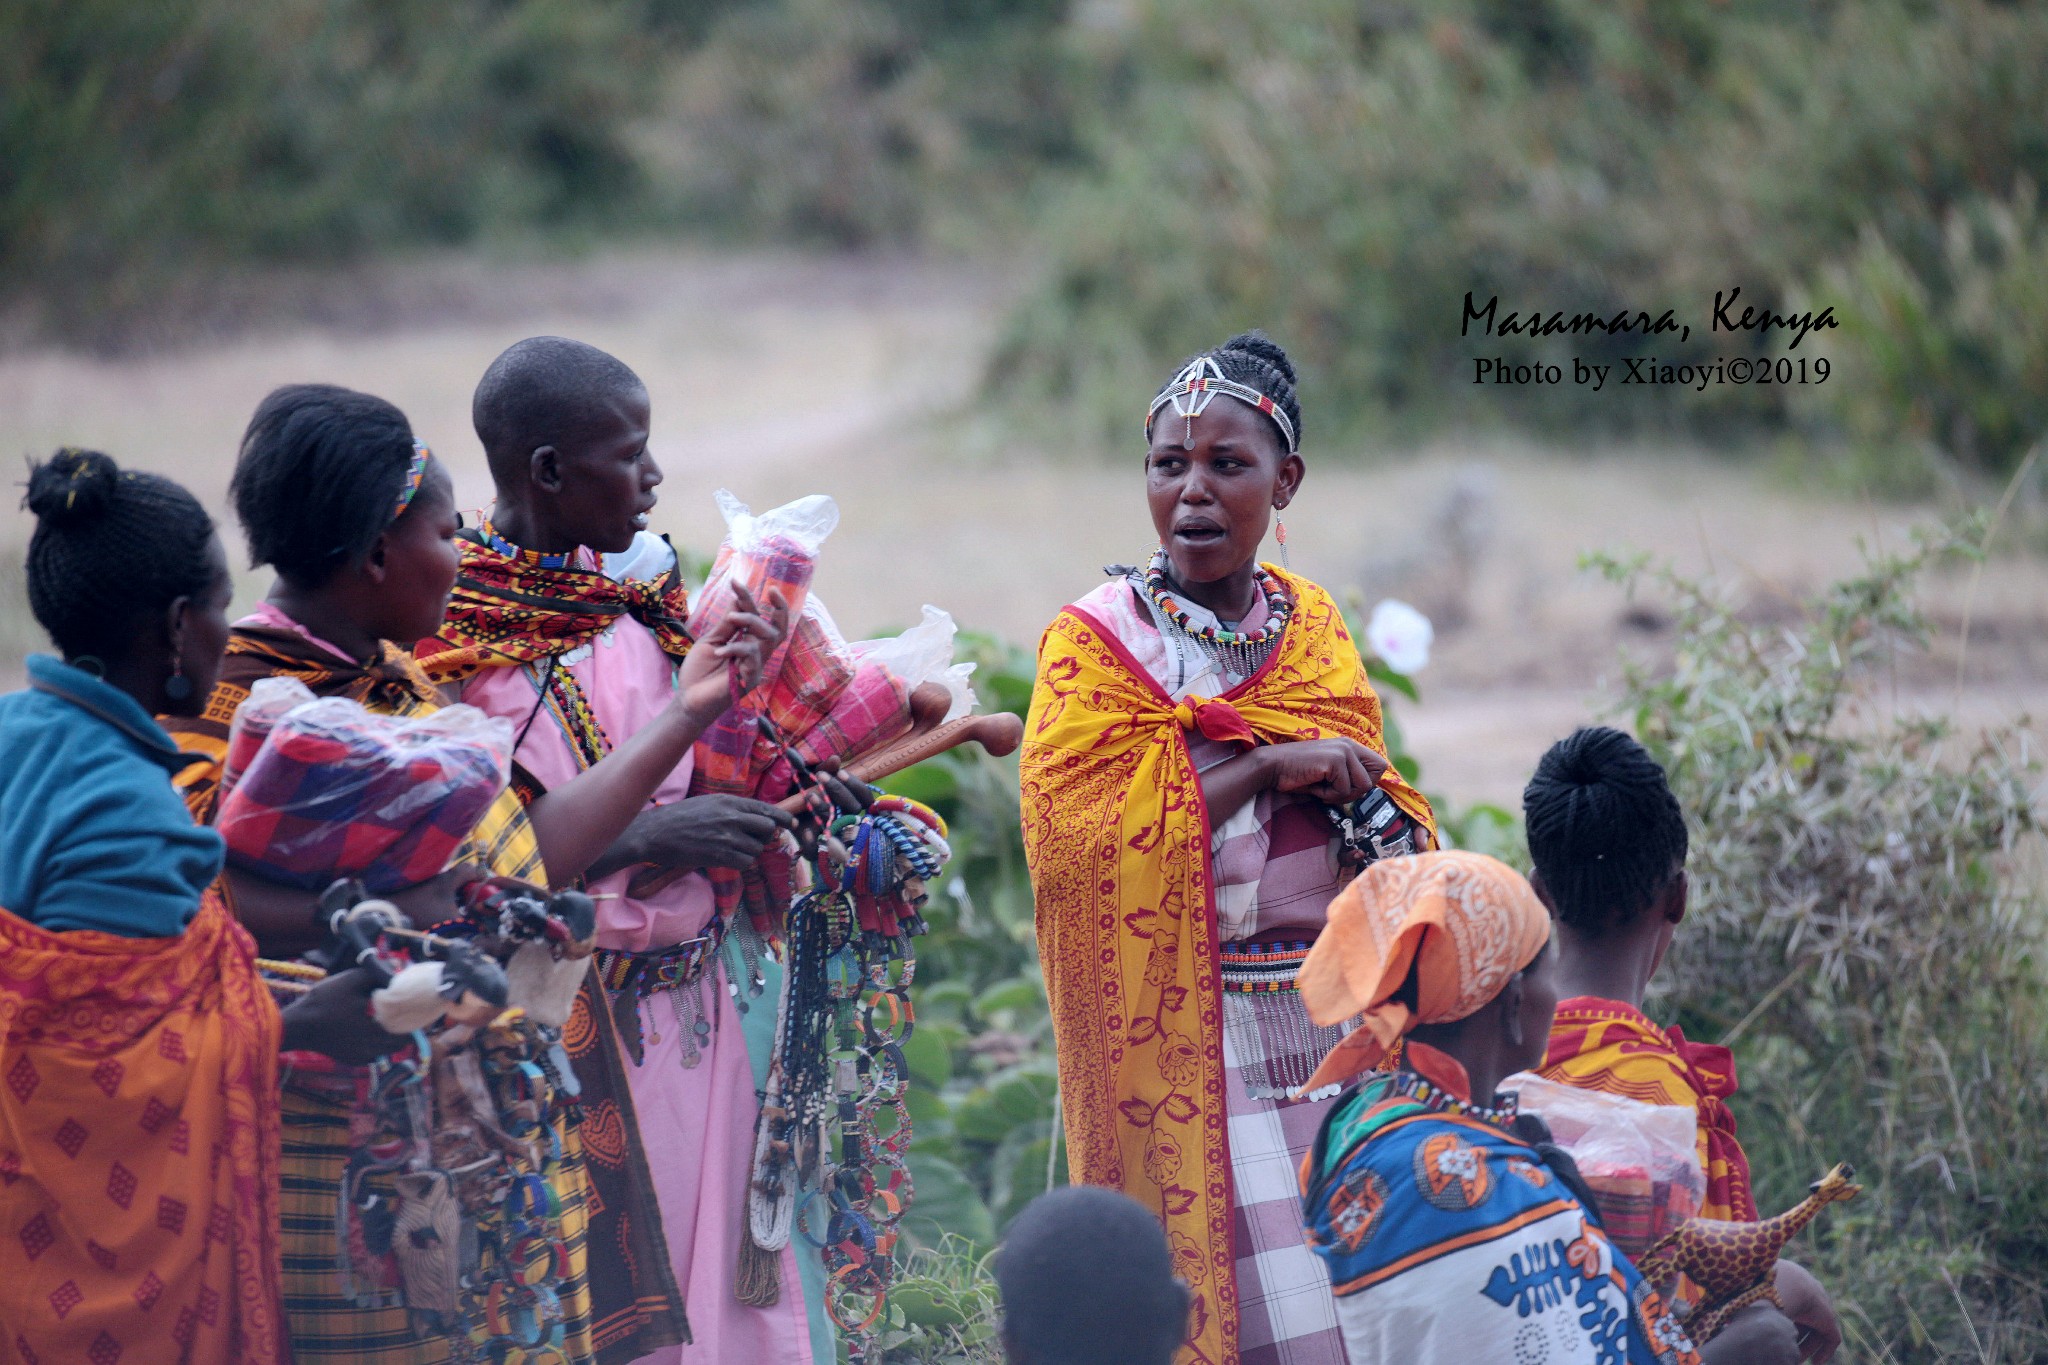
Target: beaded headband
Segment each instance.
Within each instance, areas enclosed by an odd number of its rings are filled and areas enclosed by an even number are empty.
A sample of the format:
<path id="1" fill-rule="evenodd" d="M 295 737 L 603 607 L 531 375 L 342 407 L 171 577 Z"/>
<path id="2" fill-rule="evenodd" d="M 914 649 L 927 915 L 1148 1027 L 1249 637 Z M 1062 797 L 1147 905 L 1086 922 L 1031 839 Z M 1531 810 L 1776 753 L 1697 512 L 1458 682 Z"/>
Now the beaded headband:
<path id="1" fill-rule="evenodd" d="M 1145 433 L 1149 442 L 1153 422 L 1160 410 L 1170 402 L 1176 415 L 1182 416 L 1185 422 L 1184 445 L 1192 447 L 1192 419 L 1202 414 L 1215 395 L 1221 393 L 1242 401 L 1273 419 L 1285 438 L 1288 454 L 1296 453 L 1298 449 L 1294 427 L 1285 412 L 1270 398 L 1253 387 L 1227 379 L 1211 354 L 1205 354 L 1194 359 L 1151 403 L 1145 423 Z"/>
<path id="2" fill-rule="evenodd" d="M 406 478 L 389 519 L 394 522 L 404 512 L 416 495 L 422 485 L 427 466 L 432 457 L 431 451 L 425 444 L 415 441 L 411 460 Z"/>

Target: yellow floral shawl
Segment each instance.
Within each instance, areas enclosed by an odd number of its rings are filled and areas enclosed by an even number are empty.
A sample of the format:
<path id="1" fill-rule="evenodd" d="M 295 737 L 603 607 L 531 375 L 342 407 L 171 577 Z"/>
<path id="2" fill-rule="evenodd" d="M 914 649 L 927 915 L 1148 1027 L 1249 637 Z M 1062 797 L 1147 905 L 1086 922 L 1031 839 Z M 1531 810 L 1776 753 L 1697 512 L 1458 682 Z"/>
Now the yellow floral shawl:
<path id="1" fill-rule="evenodd" d="M 1327 591 L 1267 564 L 1296 606 L 1266 666 L 1219 699 L 1188 697 L 1176 705 L 1108 630 L 1078 607 L 1065 609 L 1043 636 L 1021 760 L 1023 833 L 1035 894 L 1038 943 L 1054 1022 L 1071 1170 L 1078 1181 L 1118 1188 L 1161 1214 L 1177 1268 L 1195 1295 L 1183 1365 L 1220 1365 L 1239 1356 L 1216 927 L 1211 898 L 1211 827 L 1185 734 L 1191 725 L 1212 738 L 1277 743 L 1345 735 L 1383 753 L 1381 710 L 1355 645 Z M 1390 770 L 1381 786 L 1408 812 L 1435 828 L 1427 802 Z"/>

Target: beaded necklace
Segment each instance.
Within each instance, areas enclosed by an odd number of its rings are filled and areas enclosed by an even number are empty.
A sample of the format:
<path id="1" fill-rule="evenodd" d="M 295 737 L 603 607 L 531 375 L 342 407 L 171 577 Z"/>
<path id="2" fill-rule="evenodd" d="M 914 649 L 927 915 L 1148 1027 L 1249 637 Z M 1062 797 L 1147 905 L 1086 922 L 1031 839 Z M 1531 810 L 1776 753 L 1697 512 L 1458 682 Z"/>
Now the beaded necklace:
<path id="1" fill-rule="evenodd" d="M 480 523 L 479 530 L 491 548 L 502 556 L 543 569 L 559 570 L 571 567 L 575 551 L 551 554 L 523 549 L 502 536 L 488 517 L 483 517 Z"/>
<path id="2" fill-rule="evenodd" d="M 1227 671 L 1246 678 L 1257 672 L 1284 631 L 1294 605 L 1279 582 L 1262 567 L 1254 567 L 1255 582 L 1266 603 L 1268 614 L 1265 624 L 1255 632 L 1228 630 L 1218 626 L 1196 625 L 1187 609 L 1177 600 L 1167 575 L 1168 557 L 1163 547 L 1156 551 L 1144 573 L 1143 586 L 1161 618 L 1198 646 Z"/>
<path id="3" fill-rule="evenodd" d="M 1518 1112 L 1518 1097 L 1513 1091 L 1500 1095 L 1501 1104 L 1497 1107 L 1487 1107 L 1461 1099 L 1413 1071 L 1401 1070 L 1389 1077 L 1385 1094 L 1402 1096 L 1413 1100 L 1434 1112 L 1460 1114 L 1491 1124 L 1506 1131 L 1512 1131 Z"/>

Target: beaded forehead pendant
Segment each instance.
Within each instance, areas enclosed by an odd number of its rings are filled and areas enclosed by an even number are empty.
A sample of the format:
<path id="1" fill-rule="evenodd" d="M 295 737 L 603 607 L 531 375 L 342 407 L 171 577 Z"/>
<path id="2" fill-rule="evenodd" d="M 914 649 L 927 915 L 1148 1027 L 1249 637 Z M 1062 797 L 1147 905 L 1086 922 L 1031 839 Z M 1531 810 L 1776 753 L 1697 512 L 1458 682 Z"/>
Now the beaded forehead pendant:
<path id="1" fill-rule="evenodd" d="M 1205 354 L 1192 360 L 1152 402 L 1146 418 L 1145 431 L 1149 441 L 1153 422 L 1161 409 L 1169 404 L 1184 421 L 1183 448 L 1193 449 L 1192 422 L 1219 393 L 1234 397 L 1272 418 L 1284 437 L 1288 454 L 1298 451 L 1292 422 L 1273 400 L 1250 386 L 1227 379 L 1211 354 Z"/>

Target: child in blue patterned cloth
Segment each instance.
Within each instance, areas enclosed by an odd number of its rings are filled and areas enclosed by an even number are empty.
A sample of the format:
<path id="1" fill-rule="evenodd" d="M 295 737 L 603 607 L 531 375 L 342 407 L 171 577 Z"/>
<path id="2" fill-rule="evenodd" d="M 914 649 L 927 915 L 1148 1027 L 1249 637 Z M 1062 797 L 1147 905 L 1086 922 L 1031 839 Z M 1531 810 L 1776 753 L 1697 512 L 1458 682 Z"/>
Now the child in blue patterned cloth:
<path id="1" fill-rule="evenodd" d="M 1655 1291 L 1604 1235 L 1578 1172 L 1532 1115 L 1517 1115 L 1514 1095 L 1497 1093 L 1501 1079 L 1541 1063 L 1558 997 L 1549 915 L 1521 874 L 1484 855 L 1451 850 L 1372 863 L 1332 904 L 1328 926 L 1300 970 L 1304 1002 L 1318 1022 L 1360 1015 L 1364 1022 L 1331 1052 L 1308 1085 L 1365 1080 L 1334 1104 L 1303 1166 L 1304 1216 L 1311 1244 L 1329 1267 L 1338 1320 L 1351 1361 L 1435 1365 L 1791 1365 L 1800 1358 L 1792 1325 L 1775 1307 L 1761 1303 L 1734 1315 L 1714 1338 L 1696 1348 Z M 1402 1044 L 1395 1070 L 1376 1069 Z"/>

